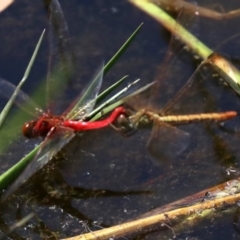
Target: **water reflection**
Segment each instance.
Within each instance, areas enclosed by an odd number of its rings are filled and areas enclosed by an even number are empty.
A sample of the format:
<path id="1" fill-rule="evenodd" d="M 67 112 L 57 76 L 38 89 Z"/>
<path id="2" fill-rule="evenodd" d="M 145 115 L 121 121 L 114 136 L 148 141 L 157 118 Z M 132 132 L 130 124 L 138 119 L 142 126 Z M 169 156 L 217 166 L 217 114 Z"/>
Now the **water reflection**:
<path id="1" fill-rule="evenodd" d="M 20 228 L 12 238 L 17 239 L 24 239 L 28 237 L 39 239 L 43 236 L 56 236 L 55 232 L 60 232 L 60 237 L 80 234 L 89 227 L 92 231 L 96 229 L 132 219 L 153 208 L 173 201 L 223 181 L 230 178 L 223 169 L 230 166 L 239 167 L 239 142 L 238 119 L 236 119 L 224 124 L 224 129 L 215 123 L 184 126 L 180 128 L 190 133 L 193 137 L 188 149 L 170 163 L 167 168 L 165 164 L 157 164 L 149 154 L 146 148 L 146 143 L 151 133 L 151 129 L 145 129 L 128 138 L 124 138 L 111 129 L 82 134 L 71 142 L 54 163 L 34 177 L 18 194 L 7 202 L 1 205 L 1 229 L 4 233 L 12 223 L 34 210 L 39 217 L 31 221 L 26 228 Z M 166 45 L 169 41 L 163 29 L 159 38 L 158 25 L 153 21 L 125 2 L 114 3 L 94 1 L 90 4 L 72 2 L 62 3 L 69 23 L 70 32 L 74 34 L 74 43 L 80 46 L 87 46 L 76 52 L 86 66 L 81 76 L 88 80 L 88 72 L 91 66 L 89 56 L 98 58 L 105 51 L 106 59 L 116 50 L 134 27 L 145 19 L 145 26 L 137 41 L 121 60 L 112 73 L 106 77 L 106 82 L 117 76 L 122 76 L 123 70 L 146 81 L 152 81 L 165 50 L 161 50 L 160 44 Z M 226 236 L 235 233 L 230 224 L 233 216 L 226 216 L 215 223 L 213 227 L 209 226 L 205 232 L 201 230 L 210 224 L 207 221 L 195 228 L 193 233 L 182 233 L 181 238 L 195 236 L 204 238 L 210 232 L 214 232 L 214 240 L 219 238 L 219 226 L 225 225 Z M 218 35 L 224 37 L 231 35 L 232 24 L 237 23 L 233 20 L 221 24 L 203 20 L 206 32 L 202 34 L 207 42 L 214 46 Z M 185 81 L 196 68 L 196 62 L 192 60 L 191 54 L 179 56 L 179 61 L 169 69 Z M 216 83 L 217 97 L 204 91 L 205 96 L 212 97 L 213 103 L 217 110 L 220 105 L 223 109 L 233 105 L 229 89 L 223 86 L 221 91 Z M 179 79 L 178 85 L 167 82 L 162 82 L 163 96 L 162 106 L 166 103 L 183 84 Z M 21 62 L 26 46 L 14 55 L 10 50 L 2 51 L 5 58 L 10 51 L 8 63 L 15 57 Z M 187 97 L 186 111 L 190 107 L 197 111 L 202 102 L 191 101 Z M 42 72 L 43 60 L 40 60 L 40 67 L 32 76 L 41 79 L 37 72 Z M 157 239 L 159 232 L 155 236 L 149 235 L 139 236 L 139 239 Z M 19 155 L 18 160 L 23 155 L 22 148 L 13 154 Z M 234 43 L 222 50 L 230 49 L 238 43 Z M 8 72 L 4 70 L 5 79 L 9 79 Z M 93 14 L 89 15 L 94 9 L 100 10 Z M 16 47 L 15 41 L 11 41 L 11 46 Z M 28 42 L 31 34 L 25 34 Z M 238 105 L 238 99 L 234 98 L 234 104 Z M 15 75 L 21 76 L 19 68 Z M 32 16 L 37 10 L 32 11 L 28 9 Z M 3 41 L 2 45 L 8 47 L 7 42 Z M 134 21 L 130 24 L 128 15 Z M 118 10 L 113 13 L 112 6 Z M 215 34 L 209 34 L 214 28 Z M 172 78 L 175 83 L 179 78 Z M 79 15 L 84 19 L 80 22 Z M 106 45 L 110 50 L 104 50 Z M 185 69 L 188 75 L 185 79 Z M 19 10 L 24 11 L 23 6 Z M 27 14 L 19 14 L 27 17 Z M 35 30 L 32 25 L 31 31 Z M 26 5 L 25 0 L 21 2 Z"/>

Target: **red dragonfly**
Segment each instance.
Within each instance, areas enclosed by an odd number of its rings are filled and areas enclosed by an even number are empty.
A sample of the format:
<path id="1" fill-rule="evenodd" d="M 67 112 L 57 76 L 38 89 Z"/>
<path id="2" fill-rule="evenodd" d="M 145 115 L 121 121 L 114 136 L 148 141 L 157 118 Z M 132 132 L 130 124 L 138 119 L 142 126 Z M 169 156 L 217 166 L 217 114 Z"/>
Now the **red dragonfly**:
<path id="1" fill-rule="evenodd" d="M 102 67 L 97 76 L 89 85 L 83 96 L 79 96 L 75 101 L 75 104 L 70 107 L 61 115 L 54 115 L 49 112 L 45 113 L 36 108 L 42 115 L 35 120 L 25 123 L 23 127 L 23 133 L 26 137 L 31 138 L 43 137 L 44 139 L 40 148 L 33 160 L 28 165 L 14 182 L 7 190 L 4 194 L 3 198 L 5 199 L 18 188 L 28 179 L 50 161 L 52 157 L 58 153 L 75 135 L 75 132 L 103 128 L 112 124 L 119 115 L 125 113 L 125 109 L 122 107 L 117 107 L 106 119 L 92 122 L 84 121 L 86 118 L 92 111 L 95 105 L 98 94 L 102 83 L 103 73 L 103 69 Z M 64 17 L 59 4 L 57 0 L 52 0 L 50 5 L 51 15 L 51 23 L 57 20 L 60 25 L 60 30 L 58 30 L 61 34 L 60 42 L 62 50 L 65 54 L 64 59 L 60 62 L 61 70 L 66 63 L 72 68 L 70 61 L 71 61 L 68 47 L 68 40 L 67 26 L 65 22 Z M 25 101 L 30 99 L 20 90 L 16 101 Z M 1 80 L 1 86 L 5 86 L 9 92 L 13 92 L 13 86 L 4 80 Z M 65 76 L 69 74 L 68 69 L 64 69 Z M 130 85 L 126 88 L 127 90 Z"/>
<path id="2" fill-rule="evenodd" d="M 5 198 L 13 192 L 35 173 L 39 170 L 50 161 L 52 157 L 58 153 L 75 135 L 75 132 L 82 131 L 97 129 L 106 127 L 113 123 L 120 114 L 125 114 L 125 108 L 120 106 L 120 107 L 115 108 L 109 116 L 103 120 L 95 121 L 94 122 L 84 121 L 84 120 L 93 109 L 97 98 L 98 92 L 100 88 L 102 80 L 102 73 L 93 83 L 94 91 L 90 91 L 88 95 L 87 93 L 82 100 L 82 104 L 74 111 L 70 109 L 60 116 L 56 116 L 49 113 L 44 113 L 38 118 L 29 122 L 25 123 L 22 130 L 24 135 L 28 138 L 32 138 L 43 137 L 44 139 L 41 147 L 32 161 L 28 165 L 21 174 L 15 181 L 8 189 L 4 197 Z M 20 91 L 19 93 L 19 97 L 26 98 L 26 95 Z M 8 86 L 10 85 L 4 84 L 4 79 L 0 79 L 2 85 Z"/>

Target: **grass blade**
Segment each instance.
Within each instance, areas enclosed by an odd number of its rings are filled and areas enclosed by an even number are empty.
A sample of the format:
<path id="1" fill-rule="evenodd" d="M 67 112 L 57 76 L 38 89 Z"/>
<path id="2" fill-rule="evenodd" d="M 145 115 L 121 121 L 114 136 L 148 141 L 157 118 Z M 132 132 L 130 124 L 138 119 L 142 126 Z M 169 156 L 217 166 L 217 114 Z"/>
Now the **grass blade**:
<path id="1" fill-rule="evenodd" d="M 120 48 L 116 53 L 108 62 L 104 67 L 103 70 L 103 75 L 107 74 L 107 73 L 124 52 L 137 35 L 141 28 L 143 24 L 142 22 L 133 33 Z M 84 98 L 86 94 L 84 94 L 82 98 L 80 98 L 73 109 L 69 114 L 72 115 L 72 112 L 74 112 L 76 108 L 77 108 L 82 105 L 80 104 L 83 102 L 83 98 Z M 99 78 L 102 73 L 102 71 L 100 71 L 92 82 L 92 84 Z M 88 89 L 87 88 L 86 93 L 90 90 L 92 85 L 90 85 Z M 106 94 L 101 94 L 100 99 L 104 98 L 102 97 L 105 96 L 106 96 Z M 112 91 L 110 90 L 105 90 L 109 93 Z M 113 91 L 115 89 L 114 87 Z M 99 101 L 99 99 L 96 100 Z"/>
<path id="2" fill-rule="evenodd" d="M 0 128 L 1 128 L 14 102 L 15 98 L 16 98 L 18 93 L 22 86 L 25 82 L 29 75 L 31 69 L 36 57 L 38 51 L 42 41 L 45 31 L 46 30 L 44 30 L 41 35 L 37 44 L 34 51 L 29 63 L 23 77 L 21 81 L 20 81 L 13 94 L 6 105 L 2 111 L 0 115 Z"/>
<path id="3" fill-rule="evenodd" d="M 42 144 L 40 144 L 27 155 L 23 158 L 16 164 L 10 168 L 10 169 L 0 176 L 0 189 L 3 189 L 7 187 L 23 170 L 31 160 L 32 160 L 39 149 L 41 145 Z M 142 25 L 142 23 L 128 39 L 109 62 L 108 62 L 104 68 L 105 75 L 121 55 L 124 52 L 128 46 L 133 40 L 139 31 Z M 106 96 L 106 93 L 109 94 L 119 85 L 121 84 L 124 79 L 123 79 L 116 83 L 112 86 L 108 90 L 104 91 L 104 95 L 100 93 L 100 97 L 102 98 Z M 119 102 L 112 105 L 108 107 L 108 110 L 111 106 L 113 110 L 115 105 L 117 106 L 121 103 Z M 102 117 L 103 114 L 96 116 L 96 120 L 101 117 Z M 29 73 L 29 70 L 25 72 Z M 102 72 L 98 73 L 101 74 L 101 73 Z M 107 111 L 104 112 L 107 113 Z"/>
<path id="4" fill-rule="evenodd" d="M 203 43 L 197 38 L 188 31 L 182 26 L 173 18 L 164 11 L 161 8 L 150 2 L 141 0 L 128 0 L 137 7 L 145 12 L 156 20 L 171 32 L 178 35 L 179 39 L 190 48 L 194 52 L 204 60 L 206 60 L 210 55 L 214 53 L 210 48 Z M 229 75 L 225 70 L 219 68 L 219 66 L 216 66 L 216 70 L 221 74 L 222 74 L 227 83 L 229 84 L 232 89 L 238 93 L 240 92 L 239 86 L 240 84 L 240 72 L 233 66 L 230 68 L 234 69 L 234 77 L 232 77 L 233 75 Z M 176 27 L 178 29 L 177 33 L 175 31 Z"/>

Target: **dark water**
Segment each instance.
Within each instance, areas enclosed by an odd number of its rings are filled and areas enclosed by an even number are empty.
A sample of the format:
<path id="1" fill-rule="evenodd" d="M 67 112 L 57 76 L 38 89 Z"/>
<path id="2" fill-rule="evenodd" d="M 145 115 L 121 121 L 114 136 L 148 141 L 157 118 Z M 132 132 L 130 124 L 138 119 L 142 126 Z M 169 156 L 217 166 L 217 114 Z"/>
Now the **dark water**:
<path id="1" fill-rule="evenodd" d="M 146 144 L 151 133 L 150 129 L 139 131 L 129 138 L 125 138 L 111 128 L 82 133 L 63 149 L 50 166 L 41 171 L 13 197 L 0 205 L 0 230 L 6 233 L 11 225 L 32 211 L 38 216 L 27 225 L 19 229 L 12 235 L 12 239 L 29 239 L 62 238 L 78 235 L 86 231 L 91 231 L 114 225 L 135 218 L 151 209 L 177 200 L 226 181 L 237 176 L 227 175 L 226 168 L 231 167 L 239 168 L 239 135 L 240 127 L 238 118 L 225 123 L 224 129 L 216 123 L 186 125 L 180 128 L 191 134 L 191 142 L 187 149 L 180 155 L 166 161 L 156 160 L 147 151 Z M 68 24 L 74 50 L 79 65 L 77 81 L 72 83 L 72 93 L 67 100 L 59 98 L 60 104 L 68 104 L 89 81 L 95 71 L 102 61 L 107 62 L 140 23 L 144 21 L 144 26 L 134 42 L 104 79 L 103 89 L 126 74 L 130 75 L 129 82 L 140 77 L 143 84 L 154 80 L 157 75 L 160 80 L 167 76 L 157 70 L 163 61 L 171 36 L 152 19 L 125 1 L 107 1 L 70 1 L 60 2 Z M 41 32 L 47 25 L 47 15 L 42 1 L 31 2 L 19 0 L 0 15 L 0 35 L 1 39 L 0 52 L 0 76 L 15 84 L 21 79 Z M 234 59 L 238 59 L 239 37 L 226 41 L 238 32 L 238 19 L 219 21 L 199 18 L 189 25 L 198 34 L 199 38 L 211 48 L 226 54 Z M 236 212 L 222 215 L 212 221 L 207 219 L 188 229 L 177 232 L 178 239 L 220 239 L 224 235 L 224 239 L 239 239 L 238 231 L 233 226 L 233 220 L 236 216 Z M 160 89 L 159 93 L 165 102 L 176 90 L 177 82 L 181 86 L 196 68 L 198 63 L 191 54 L 185 52 L 177 63 L 168 62 L 166 66 L 175 77 L 165 83 L 167 89 Z M 213 84 L 214 91 L 202 96 L 202 100 L 213 98 L 212 109 L 223 110 L 239 109 L 239 99 L 226 87 Z M 28 81 L 23 90 L 30 94 L 46 76 L 48 55 L 47 40 L 46 36 Z M 1 173 L 20 159 L 34 147 L 34 142 L 21 137 L 17 144 L 13 142 L 9 149 L 1 155 Z M 128 237 L 132 239 L 152 239 L 173 238 L 171 230 L 147 235 Z M 188 106 L 181 106 L 183 109 L 196 112 L 202 108 L 196 101 L 187 98 Z M 237 8 L 235 1 L 220 3 L 226 11 Z M 22 123 L 19 119 L 17 129 L 19 137 Z M 211 6 L 217 6 L 215 1 Z M 154 105 L 163 105 L 155 102 Z M 208 0 L 205 5 L 210 5 Z"/>

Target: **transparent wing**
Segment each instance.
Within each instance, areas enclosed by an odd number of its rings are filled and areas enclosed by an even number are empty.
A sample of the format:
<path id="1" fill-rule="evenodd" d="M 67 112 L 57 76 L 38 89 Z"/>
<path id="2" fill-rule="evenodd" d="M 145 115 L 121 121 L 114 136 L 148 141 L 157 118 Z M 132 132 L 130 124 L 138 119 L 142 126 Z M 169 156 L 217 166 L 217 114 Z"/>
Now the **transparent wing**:
<path id="1" fill-rule="evenodd" d="M 236 101 L 229 101 L 229 95 L 233 96 L 232 100 L 236 99 L 233 93 L 221 82 L 217 81 L 216 75 L 213 70 L 208 61 L 206 61 L 200 65 L 190 79 L 192 68 L 189 69 L 189 61 L 188 57 L 191 57 L 191 66 L 192 64 L 193 57 L 187 54 L 187 52 L 179 51 L 179 44 L 176 40 L 177 33 L 172 36 L 170 45 L 164 62 L 161 67 L 151 94 L 146 94 L 145 103 L 145 108 L 154 109 L 153 111 L 162 115 L 190 114 L 199 113 L 217 112 L 223 110 L 229 110 L 240 109 L 236 105 Z M 166 159 L 173 158 L 182 152 L 188 146 L 190 138 L 188 133 L 184 132 L 177 128 L 163 123 L 155 123 L 153 128 L 151 137 L 148 143 L 148 149 L 153 156 L 158 159 Z M 182 14 L 180 17 L 180 23 L 186 27 L 186 29 L 192 28 L 185 24 L 192 20 L 187 18 Z M 143 101 L 137 100 L 134 104 L 134 98 L 129 105 L 138 110 L 138 108 L 143 106 Z M 198 28 L 194 23 L 193 28 L 193 32 L 199 29 Z M 198 23 L 198 16 L 194 16 L 195 23 Z M 178 30 L 176 26 L 176 31 Z"/>
<path id="2" fill-rule="evenodd" d="M 48 135 L 45 139 L 42 144 L 42 146 L 34 158 L 27 166 L 20 175 L 14 182 L 6 191 L 3 197 L 5 199 L 9 196 L 15 191 L 26 181 L 31 177 L 39 170 L 47 164 L 52 158 L 54 156 L 72 139 L 75 135 L 74 131 L 69 128 L 59 127 L 57 128 L 52 128 Z"/>
<path id="3" fill-rule="evenodd" d="M 188 146 L 190 142 L 190 135 L 187 133 L 175 127 L 165 123 L 161 122 L 162 123 L 156 122 L 155 121 L 154 126 L 154 127 L 152 131 L 151 136 L 147 144 L 147 148 L 148 148 L 150 154 L 157 160 L 163 161 L 165 162 L 172 159 L 183 152 Z"/>
<path id="4" fill-rule="evenodd" d="M 178 90 L 185 84 L 193 69 L 189 68 L 189 61 L 192 65 L 192 56 L 187 52 L 185 47 L 179 42 L 178 31 L 178 25 L 176 25 L 175 32 L 172 34 L 169 46 L 164 60 L 159 69 L 159 73 L 156 78 L 151 91 L 147 91 L 129 101 L 129 105 L 137 110 L 146 108 L 155 113 L 165 114 L 165 110 L 164 106 L 168 103 L 169 99 L 173 98 Z M 178 128 L 162 122 L 158 122 L 154 121 L 154 126 L 152 130 L 151 136 L 147 144 L 147 147 L 150 153 L 155 159 L 162 160 L 166 159 L 167 160 L 174 158 L 186 149 L 190 142 L 189 134 L 179 129 Z M 191 14 L 187 14 L 183 9 L 178 18 L 177 22 L 196 35 L 198 34 L 199 18 L 197 15 Z M 174 104 L 169 104 L 172 109 L 172 105 L 180 103 L 174 100 Z"/>
<path id="5" fill-rule="evenodd" d="M 31 115 L 36 116 L 36 111 L 41 111 L 37 104 L 26 94 L 21 90 L 20 89 L 14 102 L 15 106 L 16 105 Z M 16 88 L 16 86 L 8 81 L 1 78 L 0 79 L 0 96 L 8 100 L 12 95 Z"/>
<path id="6" fill-rule="evenodd" d="M 104 64 L 102 64 L 93 80 L 94 81 L 91 81 L 88 87 L 84 90 L 82 95 L 81 93 L 74 102 L 67 110 L 64 114 L 65 116 L 66 114 L 66 119 L 74 119 L 81 120 L 89 114 L 93 109 L 95 105 L 97 97 L 99 93 L 102 83 L 104 68 Z"/>
<path id="7" fill-rule="evenodd" d="M 140 94 L 143 95 L 139 98 L 137 95 L 137 100 L 133 99 L 130 99 L 130 106 L 138 110 L 142 108 L 154 109 L 159 112 L 168 103 L 169 99 L 172 99 L 180 88 L 185 84 L 191 75 L 194 69 L 188 65 L 192 65 L 192 59 L 193 61 L 192 52 L 190 55 L 187 47 L 182 44 L 179 40 L 178 33 L 178 23 L 180 24 L 196 36 L 199 31 L 199 16 L 192 14 L 187 14 L 183 9 L 179 15 L 175 30 L 171 37 L 168 49 L 163 61 L 160 66 L 156 77 L 154 86 L 152 88 L 151 93 L 149 90 L 147 94 Z M 196 6 L 196 13 L 198 8 Z"/>
<path id="8" fill-rule="evenodd" d="M 239 108 L 234 100 L 234 96 L 228 88 L 218 77 L 215 70 L 210 63 L 210 59 L 203 61 L 191 75 L 192 70 L 188 61 L 188 55 L 186 52 L 174 50 L 176 44 L 177 48 L 180 45 L 176 42 L 177 34 L 173 34 L 165 62 L 161 68 L 162 70 L 157 78 L 156 85 L 154 92 L 151 98 L 150 105 L 158 109 L 159 113 L 163 115 L 174 114 L 191 114 L 215 112 L 230 110 L 233 110 Z M 192 15 L 192 17 L 188 18 L 189 15 L 185 15 L 185 10 L 184 8 L 178 22 L 195 35 L 198 33 L 198 29 L 199 15 Z M 191 66 L 193 62 L 193 56 L 191 56 Z M 188 22 L 194 22 L 194 24 L 189 25 Z M 198 12 L 198 7 L 196 7 L 196 12 Z M 225 100 L 229 98 L 229 102 Z M 185 73 L 189 71 L 187 75 Z M 176 26 L 176 31 L 178 30 Z"/>
<path id="9" fill-rule="evenodd" d="M 64 94 L 67 90 L 70 85 L 70 80 L 71 82 L 75 71 L 75 58 L 73 53 L 70 39 L 68 31 L 68 27 L 66 22 L 60 5 L 57 0 L 52 0 L 48 8 L 49 18 L 49 26 L 48 30 L 49 36 L 49 43 L 50 53 L 48 66 L 47 87 L 46 101 L 50 110 L 56 114 L 60 114 L 65 107 L 60 105 L 59 96 L 64 96 Z M 59 112 L 55 112 L 57 108 Z"/>
<path id="10" fill-rule="evenodd" d="M 239 109 L 239 105 L 237 101 L 235 95 L 226 84 L 222 81 L 214 68 L 208 60 L 206 60 L 200 65 L 192 76 L 184 86 L 180 90 L 175 96 L 174 98 L 169 101 L 161 111 L 161 114 L 193 114 L 206 113 L 227 111 L 232 110 Z"/>
<path id="11" fill-rule="evenodd" d="M 199 16 L 197 15 L 187 13 L 183 7 L 178 17 L 178 23 L 175 28 L 174 33 L 172 34 L 167 52 L 163 62 L 161 64 L 157 76 L 155 80 L 156 83 L 154 87 L 150 98 L 148 102 L 150 108 L 161 109 L 165 106 L 168 101 L 174 97 L 177 92 L 187 81 L 191 75 L 194 70 L 192 52 L 189 51 L 188 47 L 181 43 L 179 39 L 179 25 L 183 26 L 189 31 L 197 37 L 199 33 Z M 196 13 L 198 9 L 196 5 Z"/>
<path id="12" fill-rule="evenodd" d="M 74 102 L 72 98 L 72 94 L 68 94 L 67 97 L 68 101 L 64 101 L 61 106 L 62 107 L 57 106 L 59 101 L 59 96 L 63 96 L 68 93 L 68 87 L 74 86 L 74 81 L 78 81 L 77 73 L 80 71 L 76 71 L 75 61 L 75 57 L 73 53 L 70 39 L 68 31 L 68 27 L 66 22 L 60 5 L 57 0 L 52 0 L 49 6 L 49 36 L 50 54 L 49 71 L 47 83 L 47 89 L 48 97 L 47 101 L 49 105 L 50 110 L 55 110 L 55 111 L 50 111 L 58 114 L 62 114 L 61 110 L 69 106 L 68 102 L 73 102 L 64 114 L 67 119 L 77 119 L 81 120 L 92 110 L 95 104 L 95 99 L 99 92 L 101 86 L 103 74 L 103 67 L 102 65 L 97 75 L 94 79 L 89 85 L 87 89 L 85 89 L 84 94 L 80 94 Z M 59 112 L 55 112 L 57 107 Z"/>

